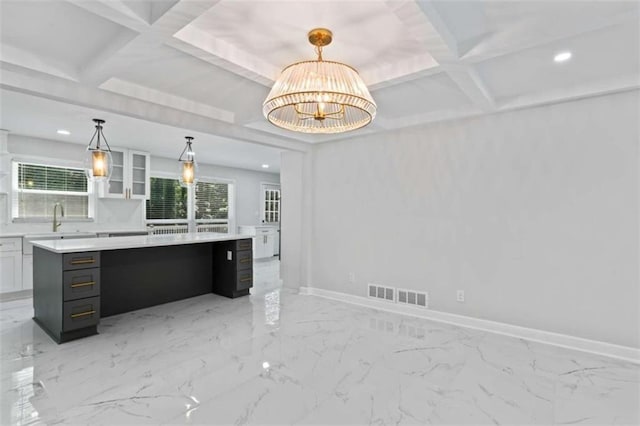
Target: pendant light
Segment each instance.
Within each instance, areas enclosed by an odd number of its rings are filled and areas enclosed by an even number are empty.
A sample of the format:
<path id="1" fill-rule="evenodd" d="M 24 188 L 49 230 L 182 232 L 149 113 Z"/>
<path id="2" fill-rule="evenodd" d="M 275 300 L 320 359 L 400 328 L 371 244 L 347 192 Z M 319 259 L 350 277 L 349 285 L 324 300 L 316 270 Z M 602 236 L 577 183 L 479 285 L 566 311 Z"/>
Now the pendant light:
<path id="1" fill-rule="evenodd" d="M 181 163 L 180 169 L 181 175 L 181 184 L 184 186 L 189 186 L 194 184 L 196 180 L 196 176 L 197 166 L 195 159 L 195 154 L 192 148 L 192 141 L 194 138 L 189 136 L 185 136 L 186 144 L 179 158 L 179 162 Z"/>
<path id="2" fill-rule="evenodd" d="M 87 147 L 84 161 L 85 171 L 88 179 L 99 181 L 108 181 L 112 172 L 113 166 L 111 150 L 103 133 L 103 125 L 105 121 L 101 119 L 93 119 L 96 129 Z M 95 147 L 91 147 L 94 140 L 96 141 Z"/>

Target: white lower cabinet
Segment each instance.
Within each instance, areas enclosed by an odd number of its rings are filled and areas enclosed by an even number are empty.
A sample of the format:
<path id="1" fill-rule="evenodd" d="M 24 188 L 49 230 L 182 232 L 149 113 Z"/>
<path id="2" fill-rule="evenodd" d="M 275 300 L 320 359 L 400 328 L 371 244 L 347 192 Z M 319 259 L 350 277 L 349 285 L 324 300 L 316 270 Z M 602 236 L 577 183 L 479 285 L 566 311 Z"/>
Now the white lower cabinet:
<path id="1" fill-rule="evenodd" d="M 0 238 L 0 293 L 19 291 L 22 290 L 22 238 Z"/>
<path id="2" fill-rule="evenodd" d="M 22 275 L 23 273 L 22 282 L 22 290 L 29 290 L 33 289 L 33 255 L 22 255 Z"/>
<path id="3" fill-rule="evenodd" d="M 253 237 L 253 255 L 254 259 L 273 257 L 275 253 L 275 242 L 276 236 L 274 227 L 270 226 L 240 226 L 239 229 L 240 234 L 249 235 Z"/>

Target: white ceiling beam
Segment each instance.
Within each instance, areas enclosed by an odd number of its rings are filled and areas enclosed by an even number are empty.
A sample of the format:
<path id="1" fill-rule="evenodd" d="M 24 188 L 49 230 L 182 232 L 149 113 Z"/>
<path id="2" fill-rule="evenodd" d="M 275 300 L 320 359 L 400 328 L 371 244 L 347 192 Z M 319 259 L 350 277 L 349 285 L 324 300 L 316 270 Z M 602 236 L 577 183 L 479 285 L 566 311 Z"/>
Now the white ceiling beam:
<path id="1" fill-rule="evenodd" d="M 492 111 L 496 109 L 496 104 L 487 86 L 478 73 L 474 68 L 467 66 L 453 65 L 450 64 L 442 66 L 444 71 L 471 100 L 474 104 L 478 106 L 484 111 Z"/>
<path id="2" fill-rule="evenodd" d="M 139 33 L 145 32 L 150 27 L 149 22 L 134 12 L 121 1 L 117 0 L 97 0 L 93 1 L 79 0 L 65 0 L 68 2 L 89 12 L 122 26 Z"/>
<path id="3" fill-rule="evenodd" d="M 471 64 L 479 63 L 493 58 L 523 51 L 523 50 L 545 45 L 558 41 L 597 31 L 616 25 L 624 24 L 630 22 L 637 22 L 639 18 L 638 14 L 634 12 L 626 12 L 594 23 L 571 30 L 571 26 L 567 26 L 568 30 L 561 34 L 550 35 L 540 34 L 530 38 L 527 43 L 513 43 L 511 39 L 496 39 L 491 35 L 483 36 L 476 40 L 469 41 L 461 44 L 459 49 L 462 54 L 460 61 L 464 63 Z M 498 36 L 503 37 L 500 33 Z"/>
<path id="4" fill-rule="evenodd" d="M 109 92 L 77 83 L 9 65 L 3 63 L 0 75 L 0 87 L 6 89 L 66 103 L 72 104 L 181 128 L 185 128 L 200 132 L 281 149 L 304 151 L 308 150 L 308 144 L 282 136 L 276 137 L 263 132 L 238 126 L 233 124 L 169 107 Z"/>
<path id="5" fill-rule="evenodd" d="M 81 82 L 91 85 L 100 85 L 112 77 L 120 71 L 129 67 L 131 63 L 131 58 L 140 58 L 151 49 L 155 49 L 171 40 L 174 34 L 191 22 L 221 0 L 211 0 L 193 1 L 181 0 L 171 7 L 151 24 L 145 22 L 122 2 L 114 2 L 120 7 L 112 8 L 99 3 L 87 9 L 101 16 L 121 24 L 126 24 L 128 28 L 136 31 L 138 35 L 130 40 L 114 43 L 113 48 L 98 55 L 82 69 L 80 76 Z M 67 0 L 84 5 L 94 3 L 81 0 Z"/>
<path id="6" fill-rule="evenodd" d="M 57 61 L 52 58 L 43 58 L 26 50 L 17 48 L 7 44 L 3 44 L 1 49 L 0 62 L 2 63 L 14 65 L 34 70 L 39 72 L 74 81 L 78 80 L 78 70 L 74 67 L 65 62 Z"/>
<path id="7" fill-rule="evenodd" d="M 433 51 L 429 50 L 439 63 L 446 62 L 455 61 L 459 59 L 458 48 L 458 41 L 446 24 L 432 2 L 421 0 L 415 0 L 418 6 L 429 22 L 430 25 L 440 38 L 438 45 L 432 46 L 436 48 Z"/>
<path id="8" fill-rule="evenodd" d="M 403 83 L 411 82 L 411 81 L 435 75 L 444 72 L 443 68 L 438 65 L 431 68 L 426 69 L 410 74 L 405 75 L 401 77 L 372 84 L 367 84 L 370 91 L 373 91 Z"/>
<path id="9" fill-rule="evenodd" d="M 594 96 L 598 96 L 616 93 L 631 90 L 636 90 L 640 89 L 640 77 L 637 73 L 620 76 L 620 77 L 614 80 L 606 80 L 568 88 L 561 88 L 554 90 L 514 97 L 503 101 L 499 107 L 500 111 L 512 110 L 581 99 Z"/>
<path id="10" fill-rule="evenodd" d="M 148 87 L 126 81 L 116 78 L 111 78 L 100 86 L 100 88 L 111 92 L 165 106 L 178 109 L 195 114 L 230 123 L 235 123 L 233 111 L 224 110 L 185 98 L 173 95 Z"/>
<path id="11" fill-rule="evenodd" d="M 476 116 L 483 114 L 482 110 L 474 106 L 450 110 L 442 110 L 391 119 L 381 119 L 378 124 L 386 131 L 430 123 Z"/>
<path id="12" fill-rule="evenodd" d="M 432 3 L 424 1 L 417 1 L 417 5 L 425 16 L 433 32 L 439 36 L 430 38 L 428 47 L 429 51 L 434 58 L 440 65 L 442 69 L 457 85 L 462 92 L 478 107 L 487 112 L 494 111 L 496 107 L 495 102 L 486 85 L 478 73 L 471 65 L 467 65 L 460 62 L 458 54 L 458 44 L 456 39 Z"/>
<path id="13" fill-rule="evenodd" d="M 273 84 L 273 80 L 281 70 L 261 59 L 244 53 L 237 48 L 220 39 L 214 39 L 194 28 L 183 28 L 180 33 L 166 41 L 166 45 L 191 56 L 199 59 L 270 88 Z M 228 55 L 212 53 L 215 52 L 227 52 Z"/>

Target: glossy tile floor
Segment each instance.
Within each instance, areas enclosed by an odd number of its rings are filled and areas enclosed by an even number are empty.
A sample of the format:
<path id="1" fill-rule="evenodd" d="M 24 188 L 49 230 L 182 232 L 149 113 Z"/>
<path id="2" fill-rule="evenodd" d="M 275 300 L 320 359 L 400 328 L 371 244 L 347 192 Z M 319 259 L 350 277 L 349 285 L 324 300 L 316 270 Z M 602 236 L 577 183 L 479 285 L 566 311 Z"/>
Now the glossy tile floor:
<path id="1" fill-rule="evenodd" d="M 58 346 L 32 322 L 31 299 L 1 303 L 2 410 L 0 424 L 425 424 L 551 424 L 555 423 L 640 424 L 639 403 L 640 369 L 638 365 L 525 341 L 372 310 L 279 289 L 278 262 L 256 262 L 254 295 L 234 300 L 208 295 L 102 320 L 99 335 Z"/>

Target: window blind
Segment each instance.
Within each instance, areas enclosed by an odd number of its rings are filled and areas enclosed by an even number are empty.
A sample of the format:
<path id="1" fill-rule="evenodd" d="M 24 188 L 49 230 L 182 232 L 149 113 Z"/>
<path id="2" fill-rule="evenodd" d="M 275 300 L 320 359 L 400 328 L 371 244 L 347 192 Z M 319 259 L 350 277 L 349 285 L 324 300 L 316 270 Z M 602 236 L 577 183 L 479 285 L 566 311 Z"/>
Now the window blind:
<path id="1" fill-rule="evenodd" d="M 177 219 L 187 219 L 187 196 L 188 192 L 187 188 L 181 186 L 179 180 L 163 178 L 150 177 L 150 198 L 146 203 L 146 216 L 147 220 Z"/>
<path id="2" fill-rule="evenodd" d="M 229 213 L 229 184 L 223 183 L 216 183 L 200 181 L 196 183 L 195 200 L 195 216 L 196 220 L 200 219 L 228 219 Z"/>
<path id="3" fill-rule="evenodd" d="M 17 163 L 16 176 L 17 185 L 14 189 L 14 201 L 15 205 L 13 218 L 47 218 L 52 217 L 54 203 L 60 203 L 65 209 L 65 218 L 89 218 L 89 197 L 87 180 L 84 170 L 80 169 L 50 166 L 26 163 Z"/>

